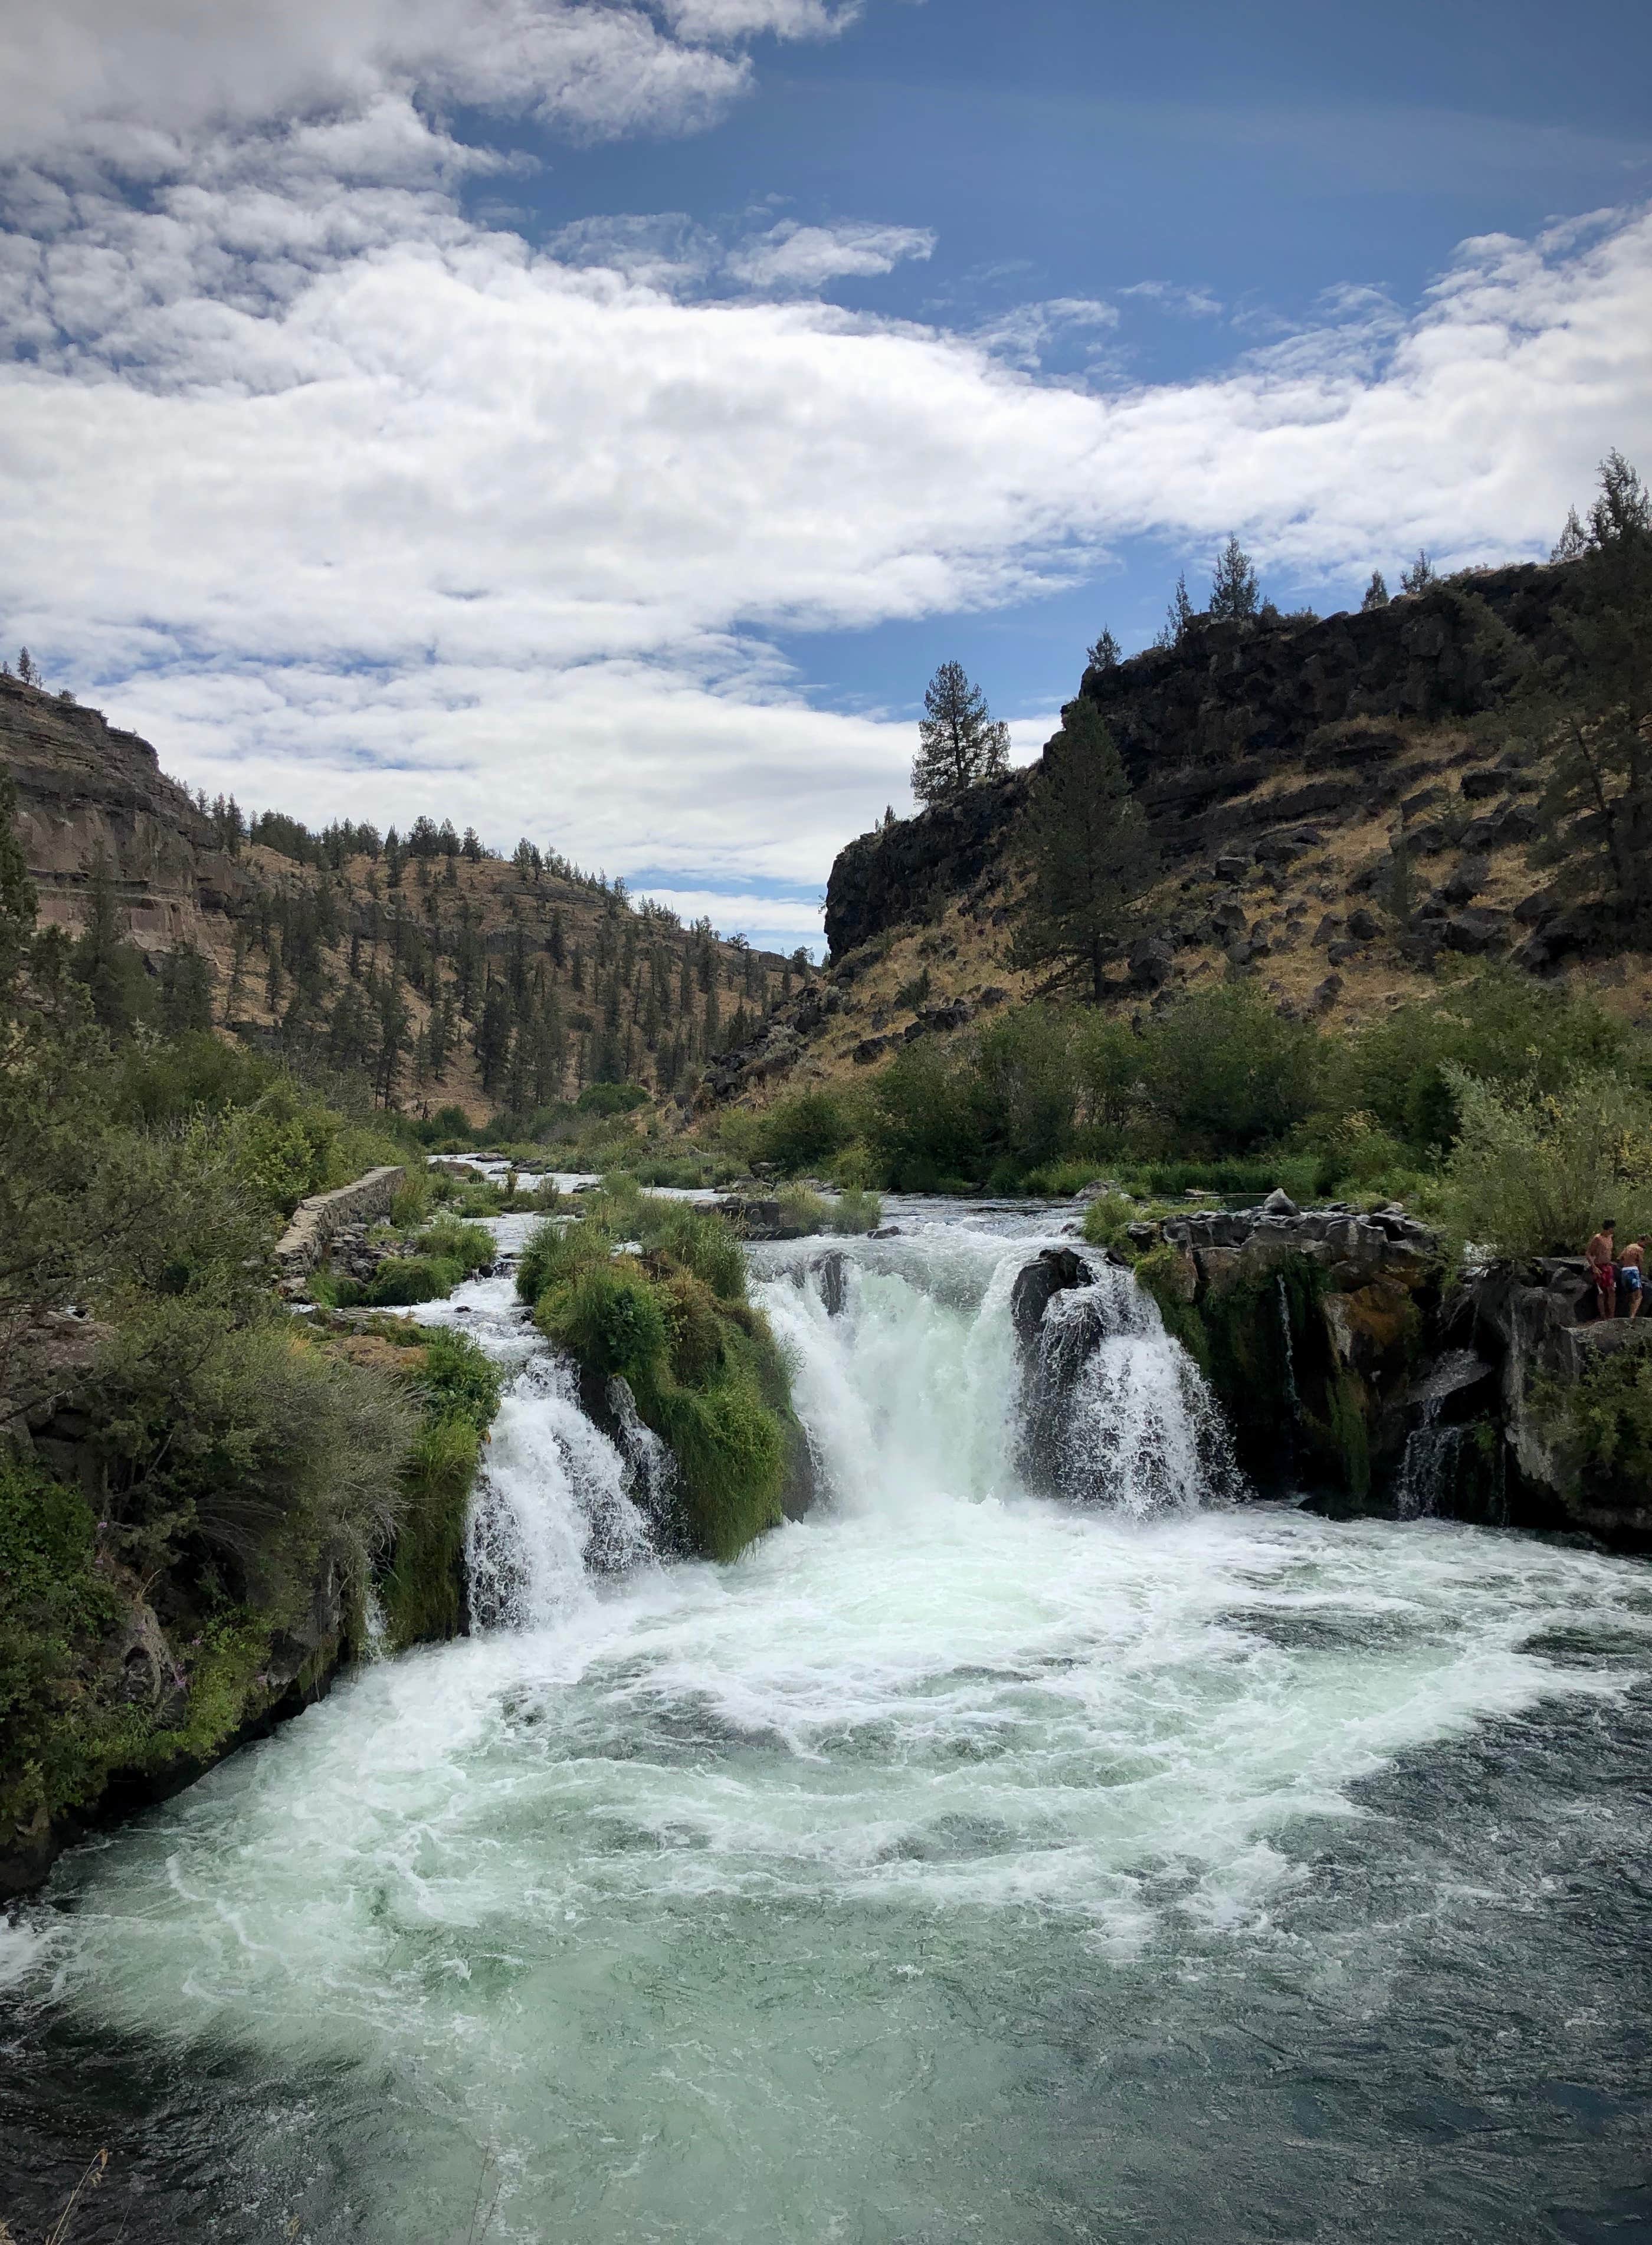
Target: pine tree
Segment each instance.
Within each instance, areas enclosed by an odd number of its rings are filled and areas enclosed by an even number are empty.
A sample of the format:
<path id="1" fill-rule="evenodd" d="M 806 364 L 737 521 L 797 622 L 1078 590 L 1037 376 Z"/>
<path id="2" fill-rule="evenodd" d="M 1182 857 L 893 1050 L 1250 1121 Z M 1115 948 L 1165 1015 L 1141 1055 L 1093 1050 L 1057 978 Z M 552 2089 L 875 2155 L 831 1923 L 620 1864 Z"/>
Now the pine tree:
<path id="1" fill-rule="evenodd" d="M 1054 968 L 1054 984 L 1083 987 L 1098 1004 L 1105 993 L 1105 965 L 1138 916 L 1141 899 L 1158 874 L 1157 855 L 1112 736 L 1094 703 L 1080 699 L 1065 712 L 1062 729 L 1046 753 L 1023 827 L 1022 844 L 1029 878 L 1014 945 L 1015 964 L 1024 968 Z"/>
<path id="2" fill-rule="evenodd" d="M 1590 510 L 1587 542 L 1597 553 L 1623 541 L 1652 539 L 1652 499 L 1644 489 L 1637 471 L 1615 446 L 1600 466 L 1598 494 Z"/>
<path id="3" fill-rule="evenodd" d="M 970 681 L 961 664 L 952 660 L 939 665 L 924 694 L 925 716 L 919 721 L 920 748 L 912 767 L 911 789 L 919 801 L 927 805 L 951 801 L 980 781 L 999 776 L 1008 766 L 1008 727 L 992 719 L 983 691 Z"/>
<path id="4" fill-rule="evenodd" d="M 473 826 L 466 826 L 461 844 L 461 854 L 469 862 L 480 862 L 486 854 Z"/>
<path id="5" fill-rule="evenodd" d="M 1087 651 L 1087 662 L 1088 667 L 1104 672 L 1117 668 L 1122 659 L 1121 645 L 1110 629 L 1104 627 L 1097 640 Z"/>
<path id="6" fill-rule="evenodd" d="M 1582 557 L 1588 548 L 1588 541 L 1575 507 L 1570 507 L 1561 537 L 1552 550 L 1550 559 L 1552 563 L 1569 563 Z"/>
<path id="7" fill-rule="evenodd" d="M 1371 611 L 1389 606 L 1390 597 L 1381 569 L 1375 569 L 1362 600 L 1362 611 Z"/>
<path id="8" fill-rule="evenodd" d="M 1188 592 L 1185 573 L 1180 575 L 1168 611 L 1166 625 L 1158 636 L 1154 644 L 1161 649 L 1168 650 L 1181 647 L 1196 621 Z"/>
<path id="9" fill-rule="evenodd" d="M 1401 592 L 1410 594 L 1424 592 L 1438 581 L 1438 574 L 1425 548 L 1419 550 L 1415 560 L 1401 573 Z"/>
<path id="10" fill-rule="evenodd" d="M 20 650 L 17 674 L 19 681 L 26 686 L 40 688 L 43 683 L 40 672 L 26 646 Z"/>
<path id="11" fill-rule="evenodd" d="M 1236 535 L 1230 535 L 1215 566 L 1208 613 L 1214 621 L 1243 622 L 1256 620 L 1260 606 L 1260 589 L 1255 567 Z"/>

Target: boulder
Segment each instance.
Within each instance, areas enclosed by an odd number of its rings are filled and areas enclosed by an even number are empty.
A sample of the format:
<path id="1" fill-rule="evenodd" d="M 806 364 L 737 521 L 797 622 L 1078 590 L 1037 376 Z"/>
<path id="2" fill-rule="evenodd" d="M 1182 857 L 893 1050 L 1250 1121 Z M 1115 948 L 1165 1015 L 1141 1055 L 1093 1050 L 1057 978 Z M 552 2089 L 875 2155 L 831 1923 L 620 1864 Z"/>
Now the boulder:
<path id="1" fill-rule="evenodd" d="M 1507 939 L 1507 921 L 1505 913 L 1487 909 L 1471 908 L 1451 916 L 1440 930 L 1440 939 L 1445 948 L 1466 955 L 1483 955 L 1502 948 Z"/>
<path id="2" fill-rule="evenodd" d="M 1173 970 L 1175 955 L 1173 946 L 1163 935 L 1154 934 L 1138 939 L 1130 947 L 1127 957 L 1130 981 L 1138 988 L 1157 990 L 1168 981 Z"/>
<path id="3" fill-rule="evenodd" d="M 1490 875 L 1489 860 L 1483 855 L 1471 853 L 1464 857 L 1440 886 L 1439 893 L 1446 903 L 1455 905 L 1467 904 L 1484 889 Z"/>
<path id="4" fill-rule="evenodd" d="M 1379 938 L 1384 932 L 1383 924 L 1369 908 L 1360 905 L 1350 915 L 1347 923 L 1349 934 L 1361 942 L 1371 942 Z"/>
<path id="5" fill-rule="evenodd" d="M 1073 1248 L 1046 1248 L 1019 1272 L 1012 1292 L 1010 1306 L 1012 1326 L 1024 1350 L 1032 1346 L 1051 1300 L 1060 1292 L 1091 1285 L 1094 1277 L 1087 1259 Z"/>
<path id="6" fill-rule="evenodd" d="M 1459 791 L 1466 799 L 1472 801 L 1483 800 L 1502 793 L 1505 786 L 1504 775 L 1496 770 L 1480 768 L 1464 772 L 1459 782 Z"/>

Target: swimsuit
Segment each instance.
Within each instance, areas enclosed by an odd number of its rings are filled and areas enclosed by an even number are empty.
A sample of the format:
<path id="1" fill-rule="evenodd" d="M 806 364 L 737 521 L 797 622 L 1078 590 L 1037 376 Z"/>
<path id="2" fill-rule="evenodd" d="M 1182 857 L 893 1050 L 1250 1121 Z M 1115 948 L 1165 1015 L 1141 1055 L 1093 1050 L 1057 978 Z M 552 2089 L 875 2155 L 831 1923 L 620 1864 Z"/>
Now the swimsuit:
<path id="1" fill-rule="evenodd" d="M 1620 1269 L 1619 1284 L 1635 1292 L 1642 1292 L 1643 1275 L 1642 1268 L 1637 1265 L 1625 1265 Z"/>

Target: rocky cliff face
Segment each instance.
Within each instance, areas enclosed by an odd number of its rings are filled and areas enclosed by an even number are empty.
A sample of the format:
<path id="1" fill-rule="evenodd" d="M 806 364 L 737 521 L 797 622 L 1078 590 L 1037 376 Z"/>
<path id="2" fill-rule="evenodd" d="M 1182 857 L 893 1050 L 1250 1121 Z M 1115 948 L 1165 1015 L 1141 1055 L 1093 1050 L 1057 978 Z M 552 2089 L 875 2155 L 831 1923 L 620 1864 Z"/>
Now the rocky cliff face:
<path id="1" fill-rule="evenodd" d="M 1449 1287 L 1439 1238 L 1397 1208 L 1363 1214 L 1343 1204 L 1300 1211 L 1279 1193 L 1252 1211 L 1195 1212 L 1132 1225 L 1113 1259 L 1129 1262 L 1158 1301 L 1167 1326 L 1199 1361 L 1226 1415 L 1242 1469 L 1262 1494 L 1308 1492 L 1310 1502 L 1335 1512 L 1448 1516 L 1491 1524 L 1583 1530 L 1626 1549 L 1652 1549 L 1652 1505 L 1641 1488 L 1591 1473 L 1558 1435 L 1555 1404 L 1608 1357 L 1652 1349 L 1652 1325 L 1593 1318 L 1594 1289 L 1581 1258 L 1494 1268 Z M 1096 1250 L 1049 1249 L 1020 1274 L 1011 1306 L 1023 1352 L 1032 1351 L 1048 1305 L 1061 1291 L 1090 1284 Z"/>
<path id="2" fill-rule="evenodd" d="M 1148 650 L 1109 671 L 1087 670 L 1080 690 L 1104 713 L 1168 865 L 1222 853 L 1252 861 L 1272 839 L 1299 857 L 1293 828 L 1399 795 L 1398 771 L 1417 730 L 1500 707 L 1532 654 L 1549 654 L 1561 570 L 1527 565 L 1479 573 L 1373 610 L 1260 627 L 1197 621 L 1183 646 Z M 859 838 L 838 856 L 829 883 L 825 928 L 834 960 L 906 922 L 924 919 L 997 869 L 1025 795 L 1027 776 L 1019 773 L 944 807 Z"/>
<path id="3" fill-rule="evenodd" d="M 152 953 L 182 939 L 212 950 L 227 924 L 223 915 L 247 886 L 247 875 L 213 845 L 211 831 L 183 787 L 162 775 L 155 750 L 138 736 L 111 727 L 100 713 L 0 676 L 0 759 L 10 771 L 17 790 L 17 827 L 37 894 L 41 924 L 74 927 L 81 922 L 90 867 L 100 854 L 106 859 L 135 944 Z"/>

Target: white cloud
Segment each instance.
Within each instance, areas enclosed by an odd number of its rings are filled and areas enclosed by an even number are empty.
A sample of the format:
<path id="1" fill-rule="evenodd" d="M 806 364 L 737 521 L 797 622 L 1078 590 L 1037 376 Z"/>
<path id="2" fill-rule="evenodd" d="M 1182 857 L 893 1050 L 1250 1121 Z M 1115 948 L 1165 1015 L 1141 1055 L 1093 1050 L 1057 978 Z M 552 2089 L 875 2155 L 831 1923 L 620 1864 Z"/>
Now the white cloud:
<path id="1" fill-rule="evenodd" d="M 596 135 L 640 130 L 687 131 L 706 124 L 750 83 L 750 64 L 734 49 L 762 32 L 786 38 L 829 37 L 856 12 L 809 0 L 671 0 L 665 31 L 642 0 L 51 0 L 51 5 L 11 6 L 0 19 L 0 144 L 13 159 L 60 153 L 65 141 L 82 137 L 131 162 L 160 138 L 315 113 L 369 110 L 386 94 L 408 93 L 539 118 L 565 129 Z"/>
<path id="2" fill-rule="evenodd" d="M 449 813 L 508 842 L 521 828 L 586 862 L 682 869 L 687 884 L 821 878 L 835 845 L 904 795 L 911 726 L 814 711 L 762 641 L 766 627 L 863 626 L 1008 600 L 1087 570 L 1113 539 L 1143 532 L 1202 545 L 1236 526 L 1264 561 L 1364 573 L 1425 545 L 1446 564 L 1544 547 L 1608 444 L 1652 455 L 1652 220 L 1644 212 L 1525 241 L 1473 241 L 1416 315 L 1360 295 L 1215 377 L 1101 397 L 1019 369 L 1054 333 L 1106 334 L 1111 307 L 1061 299 L 983 337 L 870 319 L 807 300 L 696 302 L 682 278 L 728 254 L 694 227 L 565 236 L 554 255 L 465 218 L 453 190 L 475 158 L 423 122 L 405 92 L 380 83 L 362 106 L 279 132 L 200 134 L 186 153 L 153 143 L 150 194 L 138 209 L 85 178 L 18 177 L 14 230 L 0 240 L 1 620 L 72 684 L 150 734 L 189 780 L 310 816 Z"/>
<path id="3" fill-rule="evenodd" d="M 1164 310 L 1188 317 L 1202 318 L 1220 316 L 1225 308 L 1212 292 L 1202 286 L 1181 284 L 1161 281 L 1149 281 L 1122 288 L 1118 293 L 1123 298 L 1154 301 Z"/>
<path id="4" fill-rule="evenodd" d="M 1069 297 L 1021 303 L 974 330 L 974 340 L 993 355 L 1029 371 L 1037 371 L 1052 342 L 1069 339 L 1075 334 L 1103 334 L 1117 327 L 1119 315 L 1114 306 L 1099 300 Z"/>
<path id="5" fill-rule="evenodd" d="M 936 237 L 931 230 L 899 226 L 847 222 L 831 226 L 805 226 L 784 220 L 763 234 L 756 236 L 728 256 L 727 269 L 733 277 L 756 289 L 815 291 L 834 278 L 877 276 L 890 273 L 897 263 L 909 259 L 928 260 L 936 247 Z"/>

